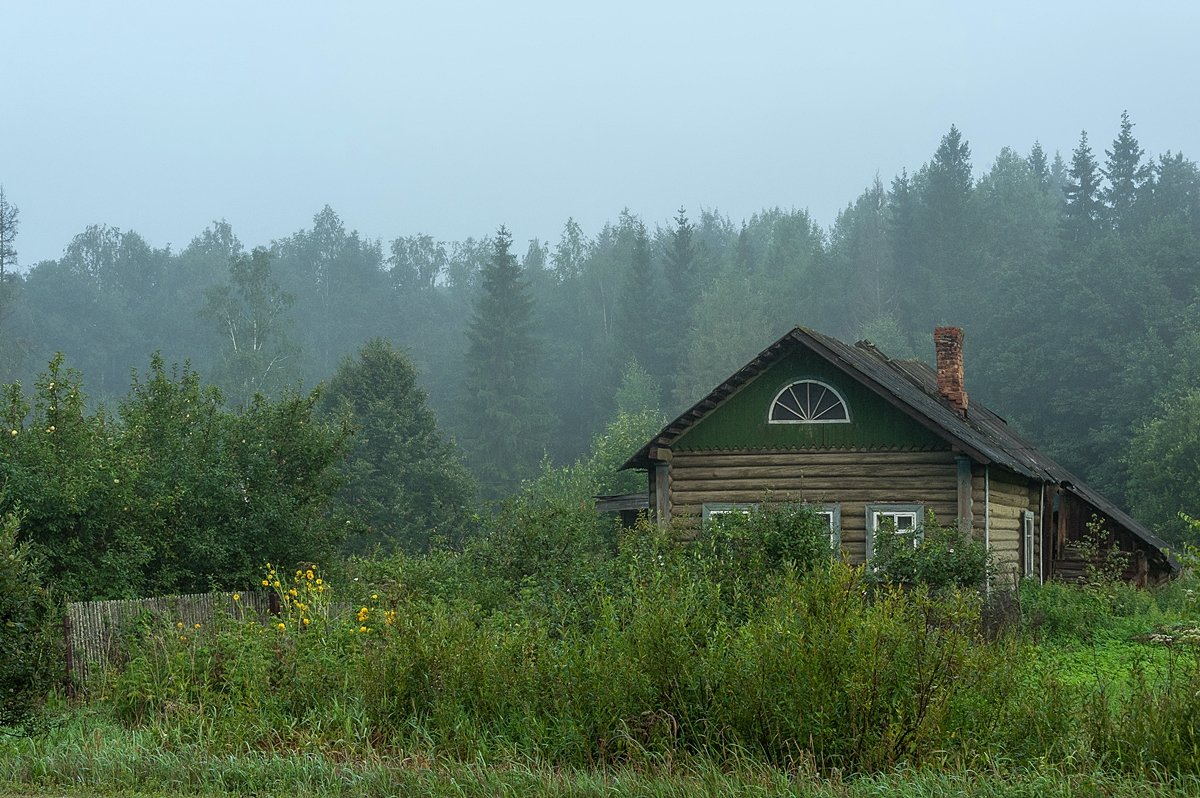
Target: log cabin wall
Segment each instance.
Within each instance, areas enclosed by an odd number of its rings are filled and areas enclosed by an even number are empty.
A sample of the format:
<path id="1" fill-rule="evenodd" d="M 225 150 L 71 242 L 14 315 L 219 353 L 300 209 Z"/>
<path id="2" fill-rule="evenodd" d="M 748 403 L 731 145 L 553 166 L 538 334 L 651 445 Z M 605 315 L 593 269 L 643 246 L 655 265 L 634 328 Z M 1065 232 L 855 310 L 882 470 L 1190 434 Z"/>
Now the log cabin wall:
<path id="1" fill-rule="evenodd" d="M 995 558 L 997 582 L 1014 586 L 1026 573 L 1027 554 L 1024 543 L 1025 512 L 1033 513 L 1033 554 L 1028 563 L 1030 576 L 1040 578 L 1040 536 L 1038 532 L 1038 515 L 1041 497 L 1040 485 L 997 466 L 986 467 L 975 465 L 972 474 L 973 533 L 977 540 L 987 540 Z"/>
<path id="2" fill-rule="evenodd" d="M 948 451 L 857 451 L 835 450 L 805 451 L 713 450 L 674 452 L 671 459 L 669 489 L 670 514 L 686 537 L 700 530 L 704 504 L 755 504 L 765 501 L 803 501 L 816 504 L 835 503 L 839 505 L 842 548 L 856 564 L 864 561 L 866 549 L 866 506 L 872 504 L 921 504 L 927 512 L 932 510 L 940 524 L 954 525 L 957 511 L 957 467 L 954 454 Z"/>

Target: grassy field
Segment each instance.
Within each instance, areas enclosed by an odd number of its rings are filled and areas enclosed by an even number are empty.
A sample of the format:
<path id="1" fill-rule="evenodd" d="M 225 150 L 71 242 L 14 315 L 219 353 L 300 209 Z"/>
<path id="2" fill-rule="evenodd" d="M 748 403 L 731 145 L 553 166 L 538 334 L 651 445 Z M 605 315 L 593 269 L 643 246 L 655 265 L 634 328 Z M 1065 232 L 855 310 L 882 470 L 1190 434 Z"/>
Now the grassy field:
<path id="1" fill-rule="evenodd" d="M 36 715 L 28 733 L 0 729 L 0 795 L 510 796 L 1087 796 L 1200 795 L 1200 619 L 1192 576 L 1151 592 L 1103 582 L 1082 588 L 1024 585 L 1017 594 L 881 583 L 863 568 L 814 558 L 808 571 L 766 566 L 738 539 L 731 549 L 632 548 L 591 586 L 571 572 L 553 587 L 488 583 L 441 561 L 405 561 L 366 572 L 342 592 L 311 569 L 264 575 L 279 593 L 282 612 L 267 624 L 226 615 L 203 624 L 148 620 L 130 642 L 128 656 L 71 704 L 56 697 Z"/>
<path id="2" fill-rule="evenodd" d="M 631 768 L 609 767 L 597 769 L 555 768 L 512 762 L 458 762 L 399 752 L 339 758 L 315 753 L 257 752 L 214 754 L 199 746 L 172 748 L 150 733 L 126 729 L 84 712 L 57 728 L 33 738 L 7 738 L 0 748 L 0 796 L 215 796 L 238 795 L 273 796 L 613 796 L 757 796 L 789 795 L 837 798 L 876 796 L 1031 796 L 1192 796 L 1200 794 L 1200 780 L 1193 777 L 1149 777 L 1118 773 L 1073 773 L 1051 767 L 935 768 L 915 769 L 899 768 L 891 772 L 853 777 L 801 768 L 789 771 L 746 764 L 730 771 L 700 760 Z"/>

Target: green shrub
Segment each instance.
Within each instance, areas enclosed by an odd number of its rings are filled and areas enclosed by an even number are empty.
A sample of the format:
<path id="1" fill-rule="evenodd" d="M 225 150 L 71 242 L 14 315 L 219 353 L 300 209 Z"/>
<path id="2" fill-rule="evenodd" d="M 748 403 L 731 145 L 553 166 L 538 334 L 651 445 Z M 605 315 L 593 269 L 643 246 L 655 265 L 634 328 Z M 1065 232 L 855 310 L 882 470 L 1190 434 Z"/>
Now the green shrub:
<path id="1" fill-rule="evenodd" d="M 27 725 L 53 688 L 62 667 L 61 633 L 58 628 L 60 613 L 49 591 L 40 584 L 41 570 L 28 545 L 17 543 L 18 519 L 14 514 L 0 516 L 0 725 Z"/>
<path id="2" fill-rule="evenodd" d="M 954 527 L 938 525 L 931 515 L 929 520 L 915 532 L 901 534 L 886 526 L 874 537 L 874 548 L 868 571 L 869 579 L 879 583 L 925 585 L 935 592 L 957 588 L 981 588 L 993 571 L 988 550 L 983 543 L 967 536 Z"/>
<path id="3" fill-rule="evenodd" d="M 793 503 L 778 504 L 765 503 L 744 513 L 732 512 L 711 517 L 699 539 L 693 544 L 695 556 L 712 567 L 718 577 L 736 575 L 749 581 L 760 581 L 769 574 L 781 572 L 785 566 L 802 574 L 831 563 L 835 553 L 831 545 L 828 522 L 807 504 Z"/>
<path id="4" fill-rule="evenodd" d="M 1106 603 L 1095 592 L 1082 590 L 1075 586 L 1053 581 L 1040 585 L 1032 581 L 1025 581 L 1019 586 L 1024 626 L 1029 632 L 1048 639 L 1090 641 L 1097 631 L 1110 625 L 1112 620 Z"/>

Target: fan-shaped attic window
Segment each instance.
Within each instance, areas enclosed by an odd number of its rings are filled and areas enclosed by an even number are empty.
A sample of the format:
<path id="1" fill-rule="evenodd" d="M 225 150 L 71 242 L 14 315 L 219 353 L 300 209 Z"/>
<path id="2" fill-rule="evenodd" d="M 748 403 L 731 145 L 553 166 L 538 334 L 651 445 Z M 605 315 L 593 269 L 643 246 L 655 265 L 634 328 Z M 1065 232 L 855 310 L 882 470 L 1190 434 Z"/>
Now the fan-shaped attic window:
<path id="1" fill-rule="evenodd" d="M 815 380 L 803 380 L 792 383 L 781 390 L 770 405 L 769 424 L 797 424 L 848 423 L 850 419 L 847 405 L 843 397 L 831 386 Z"/>

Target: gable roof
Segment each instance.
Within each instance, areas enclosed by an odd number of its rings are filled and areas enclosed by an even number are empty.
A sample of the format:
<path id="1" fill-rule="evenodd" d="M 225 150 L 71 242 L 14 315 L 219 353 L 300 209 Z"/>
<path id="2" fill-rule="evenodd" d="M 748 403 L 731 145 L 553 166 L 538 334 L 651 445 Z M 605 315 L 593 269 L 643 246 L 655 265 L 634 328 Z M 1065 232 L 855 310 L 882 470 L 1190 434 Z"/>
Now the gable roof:
<path id="1" fill-rule="evenodd" d="M 1009 428 L 1005 420 L 972 398 L 965 418 L 952 409 L 938 391 L 936 373 L 928 364 L 915 360 L 893 360 L 867 341 L 851 345 L 807 328 L 795 327 L 767 348 L 670 423 L 625 462 L 621 469 L 649 468 L 659 448 L 668 448 L 684 433 L 797 345 L 816 353 L 942 439 L 981 465 L 997 465 L 1035 481 L 1055 484 L 1076 495 L 1157 549 L 1164 550 L 1168 547 L 1149 530 Z"/>

